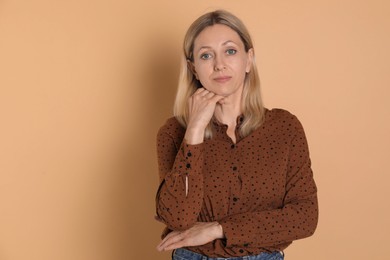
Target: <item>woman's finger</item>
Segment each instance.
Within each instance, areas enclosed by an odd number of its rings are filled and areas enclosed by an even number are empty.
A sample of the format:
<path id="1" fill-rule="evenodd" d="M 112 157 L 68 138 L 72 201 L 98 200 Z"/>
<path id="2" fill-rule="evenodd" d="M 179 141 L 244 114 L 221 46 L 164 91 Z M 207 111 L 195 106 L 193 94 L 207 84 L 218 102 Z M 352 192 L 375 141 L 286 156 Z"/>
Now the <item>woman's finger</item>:
<path id="1" fill-rule="evenodd" d="M 216 95 L 215 95 L 211 98 L 213 102 L 214 101 L 216 103 L 222 100 L 223 98 L 224 100 L 224 96 Z"/>
<path id="2" fill-rule="evenodd" d="M 193 95 L 200 94 L 203 92 L 207 91 L 206 90 L 205 88 L 198 88 L 194 93 Z"/>
<path id="3" fill-rule="evenodd" d="M 174 244 L 182 240 L 183 240 L 184 237 L 182 233 L 176 232 L 174 234 L 170 233 L 171 236 L 168 236 L 158 245 L 157 250 L 161 251 L 166 250 L 167 250 L 166 248 L 170 247 Z"/>
<path id="4" fill-rule="evenodd" d="M 215 93 L 208 91 L 206 91 L 208 92 L 204 94 L 203 97 L 207 98 L 207 99 L 211 98 L 216 95 Z M 203 91 L 202 95 L 204 93 Z"/>
<path id="5" fill-rule="evenodd" d="M 163 250 L 167 251 L 176 249 L 181 248 L 187 246 L 188 246 L 186 242 L 186 240 L 181 240 L 175 243 L 173 243 L 165 247 Z"/>
<path id="6" fill-rule="evenodd" d="M 202 88 L 204 90 L 201 92 L 199 92 L 199 95 L 203 97 L 209 94 L 210 93 L 212 93 L 206 89 Z"/>
<path id="7" fill-rule="evenodd" d="M 173 231 L 171 232 L 162 240 L 158 246 L 161 246 L 165 244 L 167 240 L 168 240 L 172 237 L 176 236 L 176 235 L 180 233 L 177 231 Z"/>

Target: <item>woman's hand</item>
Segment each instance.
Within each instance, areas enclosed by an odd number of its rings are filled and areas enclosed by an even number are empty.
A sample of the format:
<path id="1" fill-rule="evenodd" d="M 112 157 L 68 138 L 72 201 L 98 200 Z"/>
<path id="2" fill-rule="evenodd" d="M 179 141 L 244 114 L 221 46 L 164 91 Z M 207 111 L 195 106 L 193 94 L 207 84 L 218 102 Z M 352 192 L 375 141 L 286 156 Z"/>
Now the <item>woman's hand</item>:
<path id="1" fill-rule="evenodd" d="M 197 222 L 194 226 L 184 231 L 173 231 L 167 235 L 157 247 L 157 251 L 162 251 L 173 250 L 179 248 L 190 246 L 196 246 L 203 245 L 216 239 L 220 239 L 224 238 L 222 227 L 218 222 Z"/>
<path id="2" fill-rule="evenodd" d="M 189 117 L 187 125 L 187 130 L 185 135 L 185 139 L 188 144 L 198 144 L 203 142 L 204 132 L 206 127 L 210 121 L 214 113 L 217 103 L 225 97 L 220 96 L 208 91 L 204 88 L 199 88 L 189 99 L 188 101 Z"/>

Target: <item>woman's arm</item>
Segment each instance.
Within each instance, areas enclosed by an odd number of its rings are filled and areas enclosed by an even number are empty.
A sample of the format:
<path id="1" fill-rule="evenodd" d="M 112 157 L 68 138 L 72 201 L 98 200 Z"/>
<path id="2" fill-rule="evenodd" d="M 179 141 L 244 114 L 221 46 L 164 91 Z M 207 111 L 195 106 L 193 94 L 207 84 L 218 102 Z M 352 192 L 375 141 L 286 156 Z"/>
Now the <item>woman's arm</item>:
<path id="1" fill-rule="evenodd" d="M 296 131 L 294 137 L 291 142 L 290 147 L 286 177 L 286 188 L 283 206 L 279 209 L 272 209 L 264 211 L 253 212 L 237 214 L 226 217 L 219 221 L 223 228 L 227 247 L 233 247 L 236 245 L 254 247 L 263 247 L 286 243 L 312 235 L 316 228 L 318 220 L 318 212 L 317 189 L 313 177 L 306 138 L 302 127 L 299 121 L 295 118 L 294 123 Z"/>
<path id="2" fill-rule="evenodd" d="M 223 97 L 210 92 L 203 88 L 199 88 L 188 100 L 188 107 L 189 113 L 188 124 L 184 136 L 178 133 L 178 127 L 170 129 L 169 124 L 160 129 L 157 138 L 157 146 L 160 182 L 160 186 L 156 195 L 157 216 L 172 230 L 186 230 L 196 223 L 202 205 L 203 195 L 203 142 L 205 129 L 212 117 L 214 113 L 216 105 Z"/>
<path id="3" fill-rule="evenodd" d="M 197 222 L 194 226 L 184 231 L 173 231 L 166 236 L 157 247 L 157 250 L 161 251 L 172 250 L 183 247 L 196 246 L 203 245 L 208 243 L 216 239 L 220 239 L 224 238 L 222 227 L 218 222 Z"/>
<path id="4" fill-rule="evenodd" d="M 186 230 L 196 223 L 201 208 L 203 197 L 203 178 L 202 174 L 203 166 L 203 144 L 193 145 L 189 145 L 180 140 L 180 135 L 170 132 L 179 130 L 177 126 L 176 129 L 168 129 L 169 122 L 167 125 L 161 128 L 157 136 L 157 148 L 160 185 L 156 197 L 156 209 L 157 215 L 162 222 L 166 224 L 169 229 L 174 230 Z M 173 122 L 177 125 L 179 123 Z"/>

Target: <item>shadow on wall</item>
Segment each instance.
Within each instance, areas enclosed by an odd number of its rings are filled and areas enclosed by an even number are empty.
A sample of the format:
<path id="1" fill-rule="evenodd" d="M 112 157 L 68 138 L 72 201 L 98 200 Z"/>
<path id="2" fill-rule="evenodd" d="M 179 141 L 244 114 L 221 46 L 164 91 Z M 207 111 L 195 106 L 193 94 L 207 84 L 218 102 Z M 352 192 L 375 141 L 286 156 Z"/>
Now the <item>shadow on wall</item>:
<path id="1" fill-rule="evenodd" d="M 154 249 L 159 241 L 163 225 L 154 220 L 155 210 L 155 193 L 158 187 L 158 178 L 156 148 L 156 135 L 159 128 L 172 114 L 172 108 L 176 91 L 180 65 L 180 50 L 172 46 L 166 34 L 159 37 L 147 40 L 147 44 L 143 48 L 147 56 L 143 58 L 147 61 L 140 66 L 139 73 L 136 77 L 141 86 L 137 86 L 142 91 L 137 91 L 141 94 L 137 102 L 137 111 L 131 111 L 132 118 L 128 118 L 131 122 L 131 135 L 120 155 L 117 179 L 113 185 L 112 208 L 112 229 L 114 241 L 112 242 L 115 259 L 168 259 L 168 253 L 159 253 Z M 134 88 L 134 82 L 128 82 L 128 88 Z"/>

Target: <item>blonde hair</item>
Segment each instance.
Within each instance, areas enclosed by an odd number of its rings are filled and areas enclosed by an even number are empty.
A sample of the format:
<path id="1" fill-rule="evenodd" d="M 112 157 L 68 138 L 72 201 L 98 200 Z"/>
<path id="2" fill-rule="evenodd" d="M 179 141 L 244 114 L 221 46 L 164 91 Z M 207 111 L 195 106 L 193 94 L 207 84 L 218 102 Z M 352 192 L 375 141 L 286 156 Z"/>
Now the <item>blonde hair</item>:
<path id="1" fill-rule="evenodd" d="M 185 36 L 183 45 L 184 55 L 182 59 L 181 69 L 176 97 L 174 107 L 174 115 L 182 126 L 187 127 L 188 113 L 188 107 L 187 103 L 189 99 L 199 87 L 203 87 L 197 79 L 193 72 L 188 66 L 188 61 L 193 61 L 193 54 L 194 42 L 198 35 L 202 31 L 207 27 L 217 24 L 225 25 L 229 27 L 233 30 L 238 33 L 244 45 L 246 53 L 254 47 L 248 31 L 240 19 L 228 12 L 223 10 L 217 10 L 205 14 L 201 16 L 191 24 Z M 239 130 L 241 136 L 244 137 L 248 135 L 263 123 L 265 110 L 261 97 L 260 86 L 260 81 L 254 58 L 250 70 L 245 77 L 242 98 L 242 111 L 244 119 Z M 205 138 L 212 138 L 213 132 L 213 127 L 211 121 L 205 131 Z"/>

